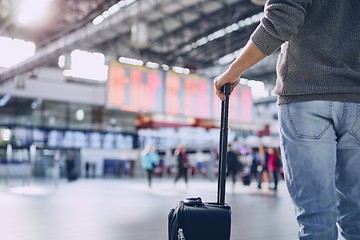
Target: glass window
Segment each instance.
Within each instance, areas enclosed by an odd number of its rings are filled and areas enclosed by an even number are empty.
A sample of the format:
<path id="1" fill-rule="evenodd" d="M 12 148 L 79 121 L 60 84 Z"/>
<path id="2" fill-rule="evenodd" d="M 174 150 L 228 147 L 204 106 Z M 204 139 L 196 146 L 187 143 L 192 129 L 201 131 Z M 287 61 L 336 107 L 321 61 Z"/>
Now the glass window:
<path id="1" fill-rule="evenodd" d="M 31 126 L 32 124 L 32 110 L 30 106 L 31 104 L 31 100 L 27 99 L 21 99 L 11 98 L 5 103 L 3 103 L 4 105 L 0 107 L 0 124 L 9 125 L 9 124 L 13 125 L 14 124 L 27 126 Z"/>
<path id="2" fill-rule="evenodd" d="M 71 103 L 70 106 L 69 127 L 72 129 L 91 129 L 92 127 L 92 107 L 88 105 L 77 104 Z"/>
<path id="3" fill-rule="evenodd" d="M 105 130 L 110 131 L 121 131 L 134 132 L 136 131 L 135 126 L 135 119 L 136 113 L 128 112 L 123 112 L 116 110 L 105 110 L 103 116 L 102 120 L 103 120 L 102 124 L 102 128 Z"/>
<path id="4" fill-rule="evenodd" d="M 65 103 L 61 103 L 50 101 L 46 101 L 42 104 L 44 104 L 43 111 L 44 126 L 46 127 L 57 128 L 65 128 L 67 127 L 68 119 L 67 108 L 67 104 Z"/>

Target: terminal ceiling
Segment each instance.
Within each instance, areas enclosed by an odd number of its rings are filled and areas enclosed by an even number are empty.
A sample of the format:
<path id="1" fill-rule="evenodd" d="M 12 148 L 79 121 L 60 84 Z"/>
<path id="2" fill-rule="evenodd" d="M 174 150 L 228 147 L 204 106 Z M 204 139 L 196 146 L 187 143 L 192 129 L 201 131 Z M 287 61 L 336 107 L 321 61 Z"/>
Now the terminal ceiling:
<path id="1" fill-rule="evenodd" d="M 255 4 L 249 0 L 139 0 L 135 1 L 121 0 L 123 6 L 120 10 L 106 18 L 96 26 L 92 23 L 95 18 L 103 13 L 115 4 L 119 4 L 119 0 L 53 0 L 47 19 L 37 26 L 22 27 L 18 25 L 11 13 L 17 0 L 0 0 L 0 36 L 5 36 L 27 40 L 35 42 L 37 50 L 35 56 L 11 68 L 0 70 L 0 81 L 4 81 L 12 78 L 19 74 L 25 74 L 40 66 L 57 65 L 58 57 L 75 49 L 79 49 L 103 53 L 111 59 L 117 59 L 121 56 L 175 66 L 187 67 L 194 70 L 212 69 L 218 67 L 217 60 L 243 47 L 251 34 L 258 24 L 258 22 L 248 24 L 236 30 L 215 39 L 194 47 L 194 43 L 206 38 L 211 34 L 262 12 L 263 5 Z M 249 71 L 246 77 L 270 82 L 274 80 L 274 57 L 268 59 L 269 63 L 261 64 Z M 131 27 L 139 23 L 143 23 L 147 26 L 148 40 L 144 45 L 135 44 L 131 36 Z"/>

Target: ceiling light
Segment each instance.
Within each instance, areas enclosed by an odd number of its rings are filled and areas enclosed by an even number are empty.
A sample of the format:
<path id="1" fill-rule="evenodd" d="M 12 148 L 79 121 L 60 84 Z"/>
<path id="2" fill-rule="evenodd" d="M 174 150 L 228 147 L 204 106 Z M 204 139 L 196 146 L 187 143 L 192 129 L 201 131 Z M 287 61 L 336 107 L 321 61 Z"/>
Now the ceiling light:
<path id="1" fill-rule="evenodd" d="M 4 141 L 9 141 L 11 137 L 11 133 L 10 129 L 1 129 L 0 131 L 1 135 L 1 139 Z"/>
<path id="2" fill-rule="evenodd" d="M 49 4 L 52 0 L 23 0 L 22 2 L 21 0 L 19 7 L 18 6 L 19 15 L 17 19 L 19 23 L 27 25 L 42 21 L 45 14 L 46 13 L 48 12 L 48 8 Z"/>
<path id="3" fill-rule="evenodd" d="M 82 109 L 78 109 L 76 112 L 76 118 L 78 121 L 82 121 L 84 118 L 84 110 Z"/>
<path id="4" fill-rule="evenodd" d="M 1 37 L 0 35 L 0 53 L 1 51 L 0 60 L 0 67 L 4 67 L 6 68 L 11 67 L 26 59 L 27 59 L 35 55 L 35 44 L 31 42 L 24 41 L 19 39 L 14 39 L 6 37 Z"/>
<path id="5" fill-rule="evenodd" d="M 6 105 L 11 98 L 11 95 L 9 94 L 7 94 L 3 96 L 0 100 L 0 107 L 2 107 Z"/>

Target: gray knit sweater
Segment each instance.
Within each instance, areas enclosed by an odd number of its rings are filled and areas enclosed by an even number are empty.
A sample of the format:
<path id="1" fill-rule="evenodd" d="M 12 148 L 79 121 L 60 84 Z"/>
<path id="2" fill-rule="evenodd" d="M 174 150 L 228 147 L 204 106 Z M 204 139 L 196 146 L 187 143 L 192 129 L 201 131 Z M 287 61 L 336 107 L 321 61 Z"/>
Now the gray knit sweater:
<path id="1" fill-rule="evenodd" d="M 251 37 L 252 42 L 265 54 L 270 55 L 281 46 L 281 52 L 277 65 L 277 81 L 274 91 L 279 96 L 278 100 L 279 104 L 315 100 L 323 100 L 360 103 L 360 0 L 268 0 L 264 10 L 264 15 L 260 24 Z"/>

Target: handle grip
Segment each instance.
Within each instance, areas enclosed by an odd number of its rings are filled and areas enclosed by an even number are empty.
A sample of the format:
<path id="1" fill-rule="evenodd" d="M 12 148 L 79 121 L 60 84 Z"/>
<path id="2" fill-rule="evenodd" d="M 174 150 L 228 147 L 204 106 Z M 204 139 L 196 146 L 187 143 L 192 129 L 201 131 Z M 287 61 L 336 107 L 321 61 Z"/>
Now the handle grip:
<path id="1" fill-rule="evenodd" d="M 223 85 L 222 90 L 226 96 L 230 96 L 231 92 L 231 84 L 229 83 L 225 83 L 227 84 Z"/>
<path id="2" fill-rule="evenodd" d="M 228 83 L 223 86 L 223 92 L 225 93 L 225 97 L 224 101 L 222 101 L 221 109 L 220 140 L 220 147 L 219 152 L 220 150 L 219 166 L 218 187 L 217 204 L 221 205 L 225 205 L 225 198 L 226 176 L 226 168 L 227 156 L 228 134 L 228 125 L 229 103 L 229 99 L 231 92 L 231 84 Z"/>

